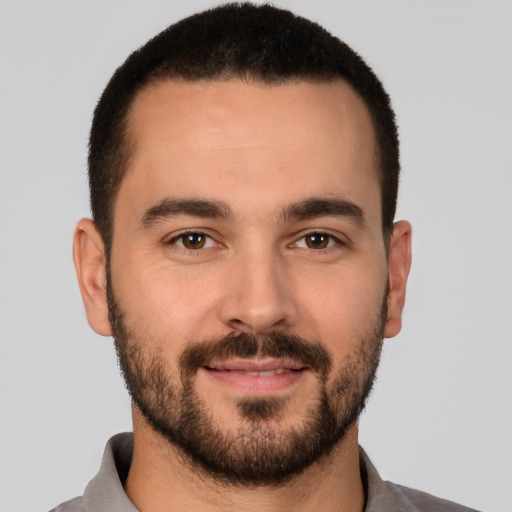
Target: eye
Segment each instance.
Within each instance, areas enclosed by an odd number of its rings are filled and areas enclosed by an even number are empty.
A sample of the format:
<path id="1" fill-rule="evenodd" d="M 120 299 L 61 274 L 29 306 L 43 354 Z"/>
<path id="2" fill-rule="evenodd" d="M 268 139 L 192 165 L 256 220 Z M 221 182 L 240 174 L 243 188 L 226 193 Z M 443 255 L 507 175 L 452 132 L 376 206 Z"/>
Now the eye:
<path id="1" fill-rule="evenodd" d="M 306 235 L 301 238 L 294 244 L 296 247 L 312 249 L 325 249 L 336 245 L 341 243 L 338 239 L 331 235 L 325 233 L 319 232 L 314 232 Z"/>
<path id="2" fill-rule="evenodd" d="M 212 247 L 216 245 L 214 240 L 209 236 L 203 233 L 199 232 L 186 232 L 170 240 L 168 244 L 174 245 L 189 250 L 195 250 L 204 249 Z"/>

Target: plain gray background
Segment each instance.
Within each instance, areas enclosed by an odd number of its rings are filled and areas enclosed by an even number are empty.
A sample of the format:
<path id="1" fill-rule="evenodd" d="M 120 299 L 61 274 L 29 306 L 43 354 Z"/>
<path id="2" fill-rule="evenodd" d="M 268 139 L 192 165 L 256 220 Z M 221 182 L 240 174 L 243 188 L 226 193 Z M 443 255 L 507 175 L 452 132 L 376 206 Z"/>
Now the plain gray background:
<path id="1" fill-rule="evenodd" d="M 408 218 L 414 226 L 414 259 L 402 334 L 387 342 L 376 389 L 361 422 L 361 441 L 384 478 L 421 489 L 487 511 L 512 511 L 512 340 L 510 335 L 511 291 L 512 84 L 512 1 L 327 1 L 285 0 L 276 2 L 323 24 L 361 53 L 380 76 L 393 99 L 401 132 L 403 177 L 398 218 Z M 40 1 L 0 0 L 0 309 L 0 512 L 45 510 L 80 493 L 97 470 L 105 442 L 114 433 L 130 429 L 129 402 L 119 376 L 111 339 L 95 335 L 86 323 L 71 261 L 71 242 L 75 221 L 88 214 L 86 146 L 92 108 L 111 74 L 130 52 L 173 21 L 216 3 L 212 1 Z"/>

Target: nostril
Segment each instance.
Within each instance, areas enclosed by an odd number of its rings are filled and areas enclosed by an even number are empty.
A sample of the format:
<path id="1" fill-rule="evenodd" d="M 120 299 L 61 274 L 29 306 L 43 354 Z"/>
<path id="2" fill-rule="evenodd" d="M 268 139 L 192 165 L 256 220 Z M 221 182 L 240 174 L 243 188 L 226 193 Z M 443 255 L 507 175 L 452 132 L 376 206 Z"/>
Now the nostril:
<path id="1" fill-rule="evenodd" d="M 238 327 L 241 326 L 245 325 L 243 321 L 235 318 L 235 319 L 230 320 L 229 323 L 230 325 Z"/>

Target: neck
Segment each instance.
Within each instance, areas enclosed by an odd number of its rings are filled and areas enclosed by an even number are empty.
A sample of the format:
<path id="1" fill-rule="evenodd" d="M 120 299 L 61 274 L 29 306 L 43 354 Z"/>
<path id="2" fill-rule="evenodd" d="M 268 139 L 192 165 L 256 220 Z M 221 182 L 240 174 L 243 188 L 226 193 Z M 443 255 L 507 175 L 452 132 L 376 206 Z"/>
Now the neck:
<path id="1" fill-rule="evenodd" d="M 364 491 L 360 473 L 357 437 L 357 424 L 350 428 L 342 442 L 329 454 L 286 483 L 278 486 L 262 486 L 251 488 L 228 485 L 204 474 L 201 470 L 185 461 L 178 449 L 159 436 L 135 412 L 134 417 L 134 453 L 128 477 L 124 485 L 125 492 L 140 512 L 169 512 L 173 511 L 232 512 L 246 511 L 271 512 L 301 512 L 321 510 L 325 512 L 363 512 L 365 500 Z"/>

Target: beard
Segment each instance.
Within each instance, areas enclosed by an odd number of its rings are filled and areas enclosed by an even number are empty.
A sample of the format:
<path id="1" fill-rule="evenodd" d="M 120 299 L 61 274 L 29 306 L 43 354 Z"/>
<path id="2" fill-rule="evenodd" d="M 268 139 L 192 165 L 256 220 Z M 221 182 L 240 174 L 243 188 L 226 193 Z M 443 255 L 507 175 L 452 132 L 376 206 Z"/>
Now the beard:
<path id="1" fill-rule="evenodd" d="M 231 334 L 220 339 L 204 340 L 189 343 L 181 356 L 177 373 L 173 372 L 160 352 L 148 348 L 155 345 L 137 329 L 131 328 L 114 295 L 107 272 L 109 314 L 120 368 L 133 403 L 139 409 L 148 425 L 174 447 L 184 462 L 194 470 L 227 485 L 249 487 L 282 485 L 331 452 L 344 438 L 349 428 L 354 425 L 364 408 L 374 382 L 381 352 L 386 313 L 387 293 L 382 302 L 379 317 L 356 344 L 356 350 L 349 355 L 333 376 L 333 358 L 321 343 L 279 332 L 264 336 L 255 336 L 245 333 Z M 225 361 L 231 358 L 251 359 L 255 357 L 269 357 L 296 361 L 315 373 L 318 383 L 318 391 L 299 425 L 284 427 L 281 422 L 286 412 L 287 398 L 263 397 L 248 397 L 239 399 L 235 402 L 238 414 L 242 420 L 236 429 L 228 429 L 215 419 L 215 404 L 206 404 L 196 393 L 196 373 L 213 361 Z"/>

